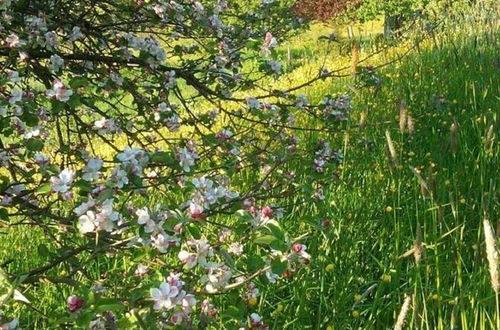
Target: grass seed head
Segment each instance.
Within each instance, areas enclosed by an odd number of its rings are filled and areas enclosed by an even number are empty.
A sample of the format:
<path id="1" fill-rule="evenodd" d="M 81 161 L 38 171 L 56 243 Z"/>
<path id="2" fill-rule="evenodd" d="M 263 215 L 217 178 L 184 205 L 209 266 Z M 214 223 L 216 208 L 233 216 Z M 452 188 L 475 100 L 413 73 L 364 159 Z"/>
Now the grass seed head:
<path id="1" fill-rule="evenodd" d="M 494 129 L 493 125 L 490 125 L 486 134 L 485 139 L 485 149 L 488 150 L 492 149 L 495 137 Z"/>
<path id="2" fill-rule="evenodd" d="M 395 330 L 400 330 L 404 328 L 404 323 L 405 325 L 407 315 L 411 305 L 412 297 L 411 295 L 407 295 L 405 298 L 399 314 L 396 323 L 394 327 Z"/>
<path id="3" fill-rule="evenodd" d="M 393 168 L 398 166 L 398 159 L 397 155 L 392 139 L 388 130 L 387 129 L 385 133 L 386 139 L 386 151 L 389 163 L 389 167 L 392 171 Z"/>
<path id="4" fill-rule="evenodd" d="M 422 233 L 420 226 L 417 226 L 416 229 L 416 237 L 414 247 L 414 254 L 415 264 L 418 265 L 419 265 L 423 255 Z"/>
<path id="5" fill-rule="evenodd" d="M 407 125 L 408 133 L 411 135 L 413 135 L 415 130 L 415 125 L 413 117 L 411 115 L 407 115 Z"/>
<path id="6" fill-rule="evenodd" d="M 483 221 L 485 240 L 487 258 L 489 266 L 489 270 L 491 282 L 491 285 L 496 294 L 498 294 L 500 289 L 500 281 L 498 269 L 498 258 L 499 258 L 495 240 L 495 236 L 489 221 L 485 218 Z"/>
<path id="7" fill-rule="evenodd" d="M 407 125 L 407 112 L 406 105 L 404 100 L 400 100 L 398 101 L 399 115 L 399 129 L 400 133 L 404 133 Z"/>

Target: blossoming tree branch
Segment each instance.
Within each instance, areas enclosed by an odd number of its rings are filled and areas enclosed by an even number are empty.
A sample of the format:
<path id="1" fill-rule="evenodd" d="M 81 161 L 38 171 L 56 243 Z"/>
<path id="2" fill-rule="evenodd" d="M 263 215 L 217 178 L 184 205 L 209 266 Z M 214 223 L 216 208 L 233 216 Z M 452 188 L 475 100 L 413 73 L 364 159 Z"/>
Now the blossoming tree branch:
<path id="1" fill-rule="evenodd" d="M 198 328 L 210 323 L 219 313 L 213 299 L 224 293 L 254 306 L 262 285 L 277 285 L 310 262 L 305 243 L 308 234 L 291 238 L 280 219 L 287 216 L 294 205 L 311 204 L 324 198 L 323 183 L 335 180 L 343 155 L 331 138 L 344 127 L 352 108 L 350 94 L 326 95 L 321 100 L 308 100 L 300 90 L 318 80 L 351 74 L 346 69 L 318 67 L 307 83 L 280 90 L 268 87 L 284 73 L 277 47 L 305 23 L 291 14 L 292 1 L 251 1 L 241 6 L 228 1 L 94 0 L 0 0 L 0 224 L 7 227 L 25 223 L 39 228 L 60 252 L 56 255 L 47 252 L 48 262 L 18 274 L 1 273 L 8 289 L 0 304 L 15 300 L 13 293 L 41 280 L 68 287 L 74 293 L 64 298 L 67 314 L 54 317 L 54 322 L 101 328 L 110 324 L 148 328 L 175 324 Z M 230 314 L 241 327 L 266 328 L 265 320 L 250 310 L 239 309 Z M 124 262 L 125 273 L 97 274 L 88 268 L 97 260 L 102 263 Z M 114 275 L 120 284 L 110 289 L 98 283 Z M 315 134 L 317 144 L 302 143 L 303 134 Z"/>

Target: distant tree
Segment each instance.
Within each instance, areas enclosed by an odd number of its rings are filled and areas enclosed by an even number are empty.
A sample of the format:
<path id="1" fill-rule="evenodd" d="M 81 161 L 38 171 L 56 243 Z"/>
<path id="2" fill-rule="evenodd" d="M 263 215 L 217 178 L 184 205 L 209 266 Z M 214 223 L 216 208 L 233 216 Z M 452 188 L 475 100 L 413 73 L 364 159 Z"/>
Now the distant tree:
<path id="1" fill-rule="evenodd" d="M 311 19 L 322 21 L 327 21 L 340 16 L 348 9 L 356 8 L 357 6 L 361 4 L 363 0 L 300 0 L 295 3 L 294 10 L 299 16 Z"/>
<path id="2" fill-rule="evenodd" d="M 350 12 L 349 16 L 353 19 L 363 22 L 375 19 L 380 16 L 384 16 L 384 36 L 388 38 L 399 31 L 403 26 L 404 22 L 415 15 L 416 11 L 426 5 L 431 0 L 362 0 L 359 6 L 355 10 Z"/>

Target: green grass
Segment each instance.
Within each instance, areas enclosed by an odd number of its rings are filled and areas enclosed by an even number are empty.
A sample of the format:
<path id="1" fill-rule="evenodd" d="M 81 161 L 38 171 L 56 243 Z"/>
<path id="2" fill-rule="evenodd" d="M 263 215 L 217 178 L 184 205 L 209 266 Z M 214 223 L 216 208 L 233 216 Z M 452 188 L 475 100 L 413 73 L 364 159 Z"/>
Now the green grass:
<path id="1" fill-rule="evenodd" d="M 281 221 L 292 231 L 311 233 L 304 241 L 313 257 L 311 265 L 296 272 L 291 280 L 282 280 L 279 285 L 260 286 L 262 294 L 257 305 L 249 310 L 258 312 L 275 329 L 385 329 L 393 326 L 406 294 L 412 294 L 414 298 L 407 320 L 408 327 L 419 329 L 493 329 L 500 322 L 495 295 L 490 286 L 482 226 L 483 215 L 487 215 L 495 226 L 499 218 L 498 185 L 499 155 L 497 140 L 491 147 L 485 143 L 487 132 L 491 125 L 495 133 L 499 128 L 498 114 L 500 75 L 495 30 L 487 26 L 481 28 L 444 31 L 409 56 L 381 70 L 385 82 L 379 91 L 365 90 L 356 95 L 352 125 L 364 109 L 368 114 L 366 126 L 363 130 L 354 125 L 345 133 L 331 138 L 344 148 L 345 158 L 338 180 L 327 178 L 326 201 L 318 207 L 299 204 Z M 46 244 L 50 254 L 56 252 L 38 229 L 21 225 L 0 233 L 0 264 L 6 263 L 6 271 L 17 273 L 42 265 L 49 259 L 36 249 L 41 244 Z M 35 290 L 29 297 L 42 314 L 48 315 L 65 310 L 65 299 L 74 289 L 63 285 L 60 290 L 45 282 L 31 284 Z M 324 33 L 330 28 L 315 26 L 304 43 L 299 37 L 291 45 L 291 58 L 316 63 L 325 49 L 312 39 Z M 130 261 L 112 259 L 96 259 L 85 275 L 77 274 L 77 278 L 96 277 L 106 269 L 130 270 Z M 44 328 L 46 324 L 43 316 L 23 305 L 17 304 L 8 311 L 20 316 L 24 328 Z M 399 131 L 399 113 L 396 102 L 405 99 L 408 112 L 415 120 L 414 134 Z M 421 231 L 425 252 L 419 265 L 414 264 L 412 257 L 398 258 L 413 246 L 418 227 Z M 390 131 L 400 164 L 390 170 L 385 150 L 385 131 Z M 410 168 L 416 168 L 435 193 L 433 197 L 423 196 L 419 181 Z M 456 153 L 451 149 L 450 128 L 454 121 L 458 124 Z M 111 288 L 122 279 L 116 271 L 108 274 L 107 286 Z M 233 302 L 218 298 L 214 301 L 221 311 Z M 53 270 L 52 277 L 74 271 L 70 267 Z M 330 218 L 332 225 L 326 229 L 318 225 L 319 219 Z M 313 98 L 327 87 L 304 91 Z M 217 328 L 232 328 L 233 323 L 220 320 Z M 305 141 L 318 139 L 315 134 L 301 136 Z M 344 79 L 338 87 L 328 87 L 339 90 L 351 81 Z M 443 95 L 444 102 L 438 106 L 435 98 Z M 389 56 L 376 59 L 380 62 L 394 58 Z M 358 302 L 355 298 L 364 293 L 366 297 Z M 338 62 L 348 62 L 348 56 Z"/>

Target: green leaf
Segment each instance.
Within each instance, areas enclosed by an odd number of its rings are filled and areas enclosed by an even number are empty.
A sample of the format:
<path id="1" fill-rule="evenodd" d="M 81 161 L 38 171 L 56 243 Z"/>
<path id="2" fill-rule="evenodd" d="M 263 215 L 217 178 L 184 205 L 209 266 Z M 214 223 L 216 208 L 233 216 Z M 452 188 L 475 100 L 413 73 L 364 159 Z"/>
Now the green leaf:
<path id="1" fill-rule="evenodd" d="M 242 223 L 238 225 L 237 225 L 235 229 L 234 230 L 235 233 L 240 236 L 249 228 L 249 225 L 246 223 Z"/>
<path id="2" fill-rule="evenodd" d="M 281 261 L 280 258 L 277 258 L 273 260 L 271 264 L 271 269 L 274 274 L 281 275 L 288 269 L 288 263 L 285 259 L 285 261 Z"/>
<path id="3" fill-rule="evenodd" d="M 120 329 L 129 329 L 133 328 L 133 323 L 127 317 L 123 317 L 116 322 L 116 326 Z"/>
<path id="4" fill-rule="evenodd" d="M 288 250 L 288 246 L 282 241 L 278 239 L 269 244 L 272 249 L 280 251 L 285 252 Z"/>
<path id="5" fill-rule="evenodd" d="M 97 198 L 97 201 L 101 202 L 106 200 L 112 197 L 113 197 L 113 190 L 109 189 L 107 189 L 99 194 Z"/>
<path id="6" fill-rule="evenodd" d="M 278 239 L 283 240 L 285 240 L 285 235 L 281 228 L 279 224 L 276 220 L 271 220 L 264 226 L 268 229 L 269 229 L 273 236 L 274 236 Z"/>
<path id="7" fill-rule="evenodd" d="M 22 121 L 26 123 L 27 126 L 32 127 L 36 126 L 39 122 L 39 117 L 35 114 L 29 111 L 26 111 L 25 109 L 25 111 L 21 116 Z"/>
<path id="8" fill-rule="evenodd" d="M 42 185 L 37 189 L 36 193 L 37 192 L 39 194 L 43 194 L 47 193 L 51 191 L 51 185 L 50 183 L 46 183 Z"/>
<path id="9" fill-rule="evenodd" d="M 75 77 L 70 80 L 69 85 L 72 89 L 77 89 L 77 88 L 86 86 L 89 82 L 87 78 L 83 77 Z"/>
<path id="10" fill-rule="evenodd" d="M 8 211 L 4 208 L 1 208 L 0 211 L 0 219 L 5 221 L 9 220 L 9 215 Z"/>
<path id="11" fill-rule="evenodd" d="M 223 315 L 231 319 L 239 320 L 240 319 L 244 317 L 244 312 L 235 306 L 229 306 Z"/>
<path id="12" fill-rule="evenodd" d="M 187 227 L 189 232 L 190 232 L 194 239 L 200 239 L 202 235 L 200 230 L 198 226 L 194 223 L 190 223 Z"/>
<path id="13" fill-rule="evenodd" d="M 143 183 L 142 178 L 136 175 L 132 175 L 130 176 L 130 180 L 137 188 L 141 188 L 143 187 Z"/>
<path id="14" fill-rule="evenodd" d="M 100 305 L 96 306 L 96 311 L 99 312 L 113 311 L 117 312 L 121 311 L 125 309 L 125 306 L 122 304 L 118 302 L 116 303 L 98 304 Z"/>
<path id="15" fill-rule="evenodd" d="M 43 141 L 39 139 L 31 138 L 26 143 L 26 148 L 30 151 L 40 151 L 42 150 L 44 145 Z"/>
<path id="16" fill-rule="evenodd" d="M 65 103 L 56 100 L 52 100 L 51 105 L 51 112 L 53 115 L 57 115 L 59 113 L 64 109 Z"/>
<path id="17" fill-rule="evenodd" d="M 222 256 L 226 263 L 230 268 L 234 268 L 235 266 L 234 260 L 233 259 L 230 255 L 225 249 L 221 248 L 219 250 L 220 255 Z"/>
<path id="18" fill-rule="evenodd" d="M 77 188 L 79 188 L 79 194 L 83 196 L 84 196 L 91 192 L 92 191 L 92 187 L 90 183 L 84 180 L 79 180 L 73 185 Z"/>
<path id="19" fill-rule="evenodd" d="M 68 101 L 68 104 L 72 107 L 70 108 L 76 109 L 81 103 L 80 96 L 77 94 L 73 94 Z"/>
<path id="20" fill-rule="evenodd" d="M 38 254 L 43 257 L 48 257 L 50 256 L 50 252 L 46 245 L 42 244 L 39 244 L 37 248 Z"/>
<path id="21" fill-rule="evenodd" d="M 271 235 L 264 235 L 259 237 L 254 240 L 254 243 L 259 244 L 268 245 L 272 243 L 278 239 L 275 236 Z"/>
<path id="22" fill-rule="evenodd" d="M 54 175 L 59 174 L 61 172 L 60 167 L 54 164 L 50 164 L 52 165 L 48 165 L 46 168 L 47 173 Z"/>
<path id="23" fill-rule="evenodd" d="M 137 252 L 136 252 L 133 258 L 133 261 L 138 262 L 139 262 L 145 258 L 148 254 L 149 253 L 145 250 L 141 250 Z"/>
<path id="24" fill-rule="evenodd" d="M 183 221 L 175 217 L 170 217 L 169 219 L 168 217 L 164 224 L 167 230 L 172 231 L 173 231 L 173 228 L 178 224 L 182 222 Z"/>
<path id="25" fill-rule="evenodd" d="M 152 154 L 150 158 L 150 161 L 153 163 L 161 163 L 169 165 L 175 164 L 176 163 L 175 158 L 172 153 L 166 152 L 157 152 L 153 154 Z"/>
<path id="26" fill-rule="evenodd" d="M 248 271 L 250 272 L 254 272 L 263 267 L 265 264 L 264 260 L 259 256 L 255 255 L 251 255 L 247 260 Z"/>

